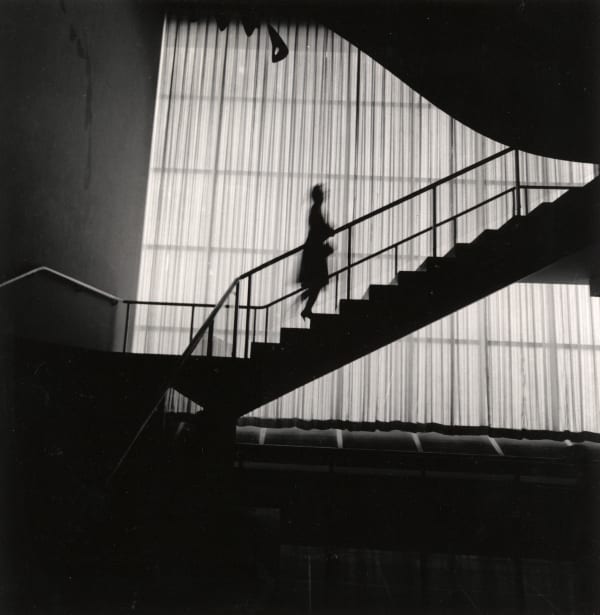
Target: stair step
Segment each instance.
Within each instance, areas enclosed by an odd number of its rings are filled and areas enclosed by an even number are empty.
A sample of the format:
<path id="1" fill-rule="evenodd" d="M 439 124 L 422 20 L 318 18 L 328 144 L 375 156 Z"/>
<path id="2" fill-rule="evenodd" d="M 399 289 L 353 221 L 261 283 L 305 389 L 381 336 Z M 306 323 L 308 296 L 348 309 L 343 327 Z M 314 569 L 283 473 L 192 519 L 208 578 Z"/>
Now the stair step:
<path id="1" fill-rule="evenodd" d="M 271 358 L 277 356 L 277 354 L 283 352 L 283 348 L 280 344 L 276 343 L 260 342 L 252 342 L 251 349 L 251 358 L 254 359 Z"/>
<path id="2" fill-rule="evenodd" d="M 498 245 L 504 243 L 504 238 L 498 234 L 497 230 L 486 229 L 475 238 L 471 243 L 474 247 L 485 247 L 489 245 Z"/>
<path id="3" fill-rule="evenodd" d="M 503 244 L 508 246 L 512 243 L 514 238 L 518 236 L 524 228 L 529 224 L 526 216 L 514 216 L 497 229 L 498 238 Z"/>
<path id="4" fill-rule="evenodd" d="M 522 224 L 525 218 L 524 216 L 513 216 L 496 230 L 500 233 L 505 232 L 509 232 L 516 228 L 519 228 Z"/>
<path id="5" fill-rule="evenodd" d="M 550 203 L 547 201 L 543 201 L 545 202 L 539 204 L 536 208 L 531 210 L 526 217 L 528 218 L 545 215 L 552 209 L 557 209 L 554 203 Z"/>
<path id="6" fill-rule="evenodd" d="M 369 300 L 372 305 L 373 313 L 377 310 L 381 311 L 381 308 L 387 306 L 396 309 L 400 305 L 406 305 L 408 301 L 412 305 L 422 297 L 428 296 L 429 291 L 426 287 L 407 289 L 408 288 L 391 285 L 370 285 L 368 293 L 369 295 Z"/>
<path id="7" fill-rule="evenodd" d="M 314 313 L 311 319 L 310 330 L 323 334 L 336 333 L 334 332 L 339 331 L 343 321 L 339 314 L 332 314 Z"/>
<path id="8" fill-rule="evenodd" d="M 367 294 L 370 302 L 373 304 L 382 303 L 393 302 L 405 294 L 400 290 L 399 286 L 393 285 L 369 285 Z"/>
<path id="9" fill-rule="evenodd" d="M 443 257 L 429 257 L 417 268 L 417 272 L 421 271 L 437 273 L 448 273 L 456 271 L 456 259 Z"/>
<path id="10" fill-rule="evenodd" d="M 518 240 L 518 235 L 511 236 L 512 231 L 518 227 L 514 227 L 510 232 L 507 227 L 505 232 L 501 233 L 497 230 L 486 230 L 480 235 L 469 245 L 471 250 L 463 252 L 464 256 L 460 260 L 461 265 L 467 270 L 478 269 L 489 264 L 504 260 L 510 256 Z"/>
<path id="11" fill-rule="evenodd" d="M 280 336 L 280 345 L 286 348 L 290 348 L 305 344 L 311 340 L 311 333 L 309 329 L 301 328 L 284 328 L 281 329 Z"/>
<path id="12" fill-rule="evenodd" d="M 571 188 L 558 197 L 557 199 L 550 204 L 562 207 L 566 206 L 569 207 L 571 203 L 572 203 L 578 206 L 581 205 L 580 194 L 585 190 L 586 186 L 576 187 Z M 597 185 L 595 186 L 596 190 L 597 190 Z"/>
<path id="13" fill-rule="evenodd" d="M 342 299 L 340 302 L 340 316 L 343 318 L 349 318 L 358 320 L 368 318 L 373 312 L 373 305 L 371 301 L 367 300 L 354 300 Z"/>
<path id="14" fill-rule="evenodd" d="M 476 251 L 476 247 L 471 244 L 465 243 L 457 243 L 445 256 L 445 258 L 460 258 L 460 259 L 472 257 Z"/>
<path id="15" fill-rule="evenodd" d="M 369 290 L 371 309 L 368 318 L 373 325 L 379 326 L 391 319 L 395 321 L 413 314 L 417 306 L 422 306 L 429 296 L 429 291 L 424 288 L 420 289 L 405 290 L 403 287 L 379 285 L 370 285 Z"/>
<path id="16" fill-rule="evenodd" d="M 422 288 L 431 283 L 431 276 L 425 271 L 399 271 L 396 275 L 397 286 L 401 288 L 403 292 L 405 292 L 414 289 Z"/>

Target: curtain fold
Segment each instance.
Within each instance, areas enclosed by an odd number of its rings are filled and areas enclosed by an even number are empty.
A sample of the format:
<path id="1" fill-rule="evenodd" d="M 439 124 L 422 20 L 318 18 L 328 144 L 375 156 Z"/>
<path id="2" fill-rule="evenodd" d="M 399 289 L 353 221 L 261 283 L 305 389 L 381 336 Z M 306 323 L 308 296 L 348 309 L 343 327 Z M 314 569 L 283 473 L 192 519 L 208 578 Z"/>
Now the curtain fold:
<path id="1" fill-rule="evenodd" d="M 151 158 L 138 298 L 144 300 L 214 303 L 237 275 L 304 242 L 311 186 L 322 182 L 326 187 L 325 215 L 334 228 L 503 149 L 502 145 L 481 136 L 446 115 L 343 39 L 320 25 L 274 23 L 291 52 L 285 60 L 273 65 L 267 28 L 263 24 L 249 38 L 236 22 L 221 32 L 213 21 L 197 22 L 169 17 L 165 23 Z M 263 418 L 483 425 L 512 428 L 598 431 L 600 343 L 600 314 L 586 287 L 517 284 L 255 411 L 250 420 Z M 191 331 L 205 320 L 209 308 L 137 306 L 132 349 L 138 352 L 179 353 L 186 347 Z M 423 195 L 368 221 L 352 232 L 352 261 L 432 225 L 430 196 Z M 454 215 L 509 187 L 514 181 L 513 157 L 502 157 L 440 188 L 437 197 L 439 219 Z M 354 269 L 351 284 L 352 297 L 362 297 L 371 283 L 390 283 L 397 269 L 414 270 L 431 252 L 431 236 L 423 235 Z M 537 185 L 582 184 L 594 177 L 592 166 L 522 155 L 521 181 Z M 455 230 L 448 224 L 439 229 L 439 255 L 451 247 L 454 230 L 460 242 L 469 242 L 485 228 L 497 228 L 513 214 L 510 195 L 461 218 Z M 296 288 L 296 258 L 262 272 L 252 283 L 252 301 L 265 303 Z M 298 304 L 288 301 L 257 321 L 256 339 L 277 342 L 280 326 L 301 326 Z M 215 345 L 225 352 L 231 347 L 231 310 L 224 310 L 217 325 Z M 342 276 L 321 295 L 314 310 L 335 312 L 338 290 L 347 286 Z M 345 265 L 349 237 L 337 234 L 329 270 Z M 530 191 L 528 207 L 556 198 L 559 190 Z"/>

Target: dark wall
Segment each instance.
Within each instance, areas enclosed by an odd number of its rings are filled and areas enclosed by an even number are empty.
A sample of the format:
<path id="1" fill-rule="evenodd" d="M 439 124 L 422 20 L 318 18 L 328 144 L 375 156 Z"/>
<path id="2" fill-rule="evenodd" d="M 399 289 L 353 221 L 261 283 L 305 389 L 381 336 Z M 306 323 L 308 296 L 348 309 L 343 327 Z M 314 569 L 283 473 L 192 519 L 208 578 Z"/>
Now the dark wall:
<path id="1" fill-rule="evenodd" d="M 0 261 L 0 279 L 6 279 L 40 264 L 51 267 L 119 296 L 133 297 L 136 292 L 163 16 L 161 8 L 130 0 L 3 0 L 0 39 L 3 81 L 1 116 L 3 145 L 0 169 L 4 182 L 2 196 L 4 213 L 2 245 L 9 251 Z"/>

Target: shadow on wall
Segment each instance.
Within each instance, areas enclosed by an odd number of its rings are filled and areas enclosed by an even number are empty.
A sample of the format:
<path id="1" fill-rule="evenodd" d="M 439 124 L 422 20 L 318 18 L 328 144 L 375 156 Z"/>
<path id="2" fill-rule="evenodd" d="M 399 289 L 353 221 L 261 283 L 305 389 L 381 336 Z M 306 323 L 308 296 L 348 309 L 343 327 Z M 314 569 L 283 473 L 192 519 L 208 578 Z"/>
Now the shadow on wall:
<path id="1" fill-rule="evenodd" d="M 161 37 L 163 13 L 160 7 L 127 0 L 116 2 L 64 0 L 8 0 L 4 3 L 0 55 L 7 58 L 1 118 L 4 149 L 11 154 L 2 163 L 4 209 L 11 231 L 7 258 L 0 261 L 0 280 L 22 272 L 30 262 L 45 264 L 121 296 L 133 296 L 136 291 Z"/>
<path id="2" fill-rule="evenodd" d="M 17 281 L 12 284 L 0 289 L 0 300 L 7 323 L 5 330 L 17 339 L 45 342 L 89 349 L 110 351 L 118 349 L 118 342 L 122 337 L 122 305 L 118 298 L 76 285 L 70 281 L 59 277 L 47 270 L 41 270 L 35 274 Z"/>

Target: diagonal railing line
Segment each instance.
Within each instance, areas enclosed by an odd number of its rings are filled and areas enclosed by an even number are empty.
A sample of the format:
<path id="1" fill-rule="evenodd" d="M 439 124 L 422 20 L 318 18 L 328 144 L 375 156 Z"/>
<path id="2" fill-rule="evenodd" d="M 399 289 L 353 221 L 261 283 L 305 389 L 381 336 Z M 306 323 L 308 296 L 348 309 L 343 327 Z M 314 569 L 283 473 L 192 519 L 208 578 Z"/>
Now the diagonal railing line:
<path id="1" fill-rule="evenodd" d="M 192 353 L 205 333 L 211 329 L 210 324 L 219 313 L 220 308 L 246 310 L 246 324 L 250 318 L 250 310 L 266 310 L 302 292 L 302 288 L 295 289 L 267 303 L 257 304 L 250 302 L 233 305 L 225 305 L 227 298 L 243 280 L 302 251 L 304 245 L 300 245 L 239 275 L 225 292 L 217 304 L 218 308 L 210 313 L 206 319 L 203 327 L 194 335 L 190 332 L 190 344 Z M 513 186 L 490 197 L 469 208 L 435 223 L 388 246 L 349 263 L 327 275 L 330 279 L 336 278 L 369 260 L 387 252 L 396 249 L 403 244 L 431 232 L 435 228 L 451 223 L 491 202 L 511 193 L 515 194 L 518 189 L 531 190 L 570 189 L 573 185 L 553 184 L 521 184 L 517 186 Z M 391 202 L 335 229 L 334 235 L 346 231 L 363 222 L 412 199 L 431 191 L 455 179 L 506 155 L 513 152 L 518 156 L 518 151 L 513 148 L 506 148 L 500 151 Z M 137 305 L 202 308 L 214 308 L 215 304 L 205 303 L 123 300 L 127 306 Z M 247 357 L 248 343 L 245 343 L 245 354 Z"/>
<path id="2" fill-rule="evenodd" d="M 513 148 L 506 148 L 434 182 L 351 221 L 335 229 L 333 234 L 335 235 L 348 230 L 361 223 L 380 214 L 430 191 L 434 191 L 438 187 L 512 152 L 517 151 Z M 197 346 L 203 335 L 208 329 L 208 321 L 213 321 L 221 306 L 226 302 L 227 298 L 235 289 L 239 289 L 239 285 L 241 281 L 257 273 L 302 251 L 304 245 L 300 245 L 268 261 L 241 274 L 236 278 L 225 292 L 201 328 L 184 351 L 184 355 L 187 353 L 192 354 Z M 286 299 L 296 294 L 302 290 L 298 289 L 285 296 Z M 423 233 L 430 232 L 431 228 L 423 229 Z M 353 264 L 348 264 L 344 270 L 350 269 Z M 373 257 L 369 254 L 363 261 Z M 238 334 L 234 331 L 234 338 Z M 335 276 L 337 272 L 328 277 Z"/>
<path id="3" fill-rule="evenodd" d="M 68 283 L 76 287 L 81 290 L 94 294 L 108 300 L 112 303 L 118 303 L 122 300 L 118 297 L 89 284 L 83 282 L 75 278 L 45 266 L 38 266 L 22 274 L 13 277 L 0 283 L 0 289 L 8 287 L 20 281 L 41 273 L 46 273 L 52 276 Z"/>
<path id="4" fill-rule="evenodd" d="M 335 229 L 333 234 L 335 235 L 348 230 L 361 223 L 430 191 L 435 191 L 438 187 L 508 154 L 513 152 L 518 153 L 514 148 L 506 148 L 479 161 L 452 173 L 440 179 L 353 220 Z M 239 289 L 239 284 L 244 280 L 259 272 L 301 252 L 304 246 L 302 244 L 239 275 L 230 285 L 206 319 L 199 331 L 195 334 L 183 353 L 191 355 L 217 315 L 221 307 L 226 303 L 227 299 L 234 290 Z M 303 289 L 296 289 L 269 303 L 261 306 L 257 306 L 257 309 L 269 308 L 282 301 L 300 293 Z M 371 254 L 354 263 L 349 263 L 341 269 L 329 275 L 330 279 L 375 256 Z M 396 246 L 413 238 L 431 231 L 432 227 L 428 227 L 414 235 L 399 241 Z M 384 252 L 395 247 L 393 245 L 377 253 Z M 434 223 L 435 228 L 445 222 Z M 234 339 L 238 332 L 234 331 Z M 478 204 L 474 209 L 482 205 Z"/>
<path id="5" fill-rule="evenodd" d="M 430 184 L 408 194 L 347 223 L 334 229 L 334 235 L 338 234 L 351 228 L 394 207 L 411 200 L 459 177 L 479 167 L 483 166 L 496 159 L 515 151 L 514 148 L 506 148 L 498 152 L 466 167 Z M 299 252 L 303 249 L 303 244 L 293 249 L 247 271 L 239 276 L 240 280 L 250 276 L 283 260 Z"/>

